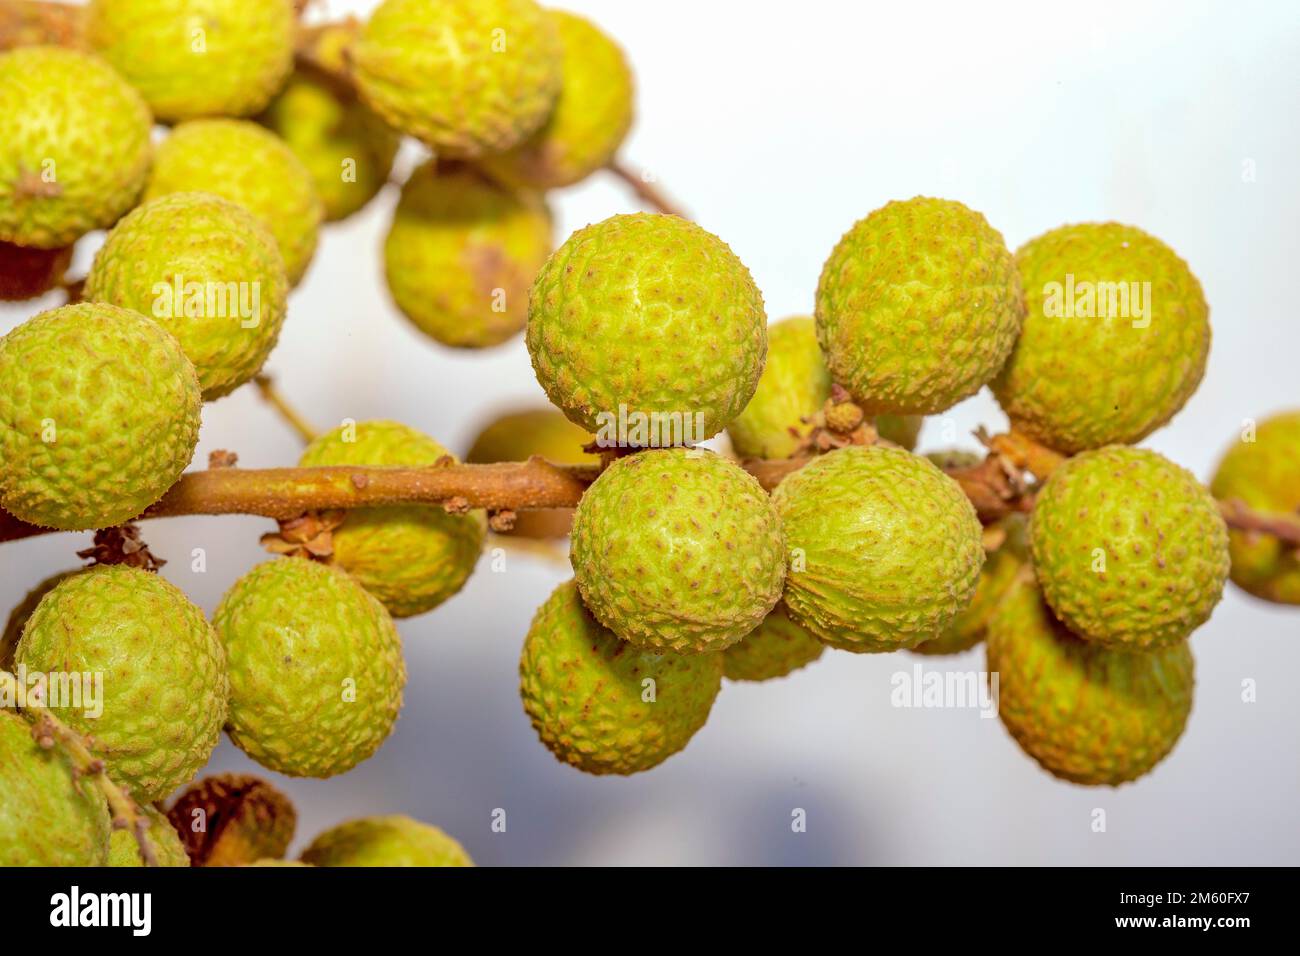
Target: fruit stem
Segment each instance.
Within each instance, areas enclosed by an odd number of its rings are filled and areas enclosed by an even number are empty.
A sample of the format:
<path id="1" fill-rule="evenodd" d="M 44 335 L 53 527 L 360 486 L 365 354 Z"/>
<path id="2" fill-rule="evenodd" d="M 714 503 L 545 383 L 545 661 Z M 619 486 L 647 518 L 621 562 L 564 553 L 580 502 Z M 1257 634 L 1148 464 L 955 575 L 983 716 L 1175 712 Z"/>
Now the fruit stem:
<path id="1" fill-rule="evenodd" d="M 661 189 L 656 186 L 653 179 L 647 180 L 645 173 L 637 170 L 615 157 L 608 165 L 608 170 L 630 187 L 635 194 L 644 202 L 659 213 L 677 216 L 684 219 L 690 219 L 689 215 L 673 201 L 669 199 Z"/>
<path id="2" fill-rule="evenodd" d="M 312 426 L 305 417 L 289 404 L 275 386 L 273 378 L 264 374 L 259 374 L 254 377 L 253 381 L 264 401 L 271 405 L 297 434 L 305 444 L 310 444 L 318 437 L 319 431 Z"/>
<path id="3" fill-rule="evenodd" d="M 0 670 L 0 684 L 7 698 L 15 701 L 25 698 L 26 703 L 20 714 L 32 727 L 32 736 L 39 746 L 47 750 L 57 745 L 66 753 L 75 768 L 76 785 L 82 777 L 92 780 L 107 802 L 115 829 L 129 829 L 135 838 L 144 865 L 154 867 L 159 866 L 154 851 L 146 836 L 150 823 L 126 791 L 106 776 L 104 761 L 93 754 L 87 739 L 67 726 L 37 701 L 33 690 L 20 691 L 17 678 L 8 671 Z"/>
<path id="4" fill-rule="evenodd" d="M 59 45 L 73 47 L 82 47 L 82 22 L 84 7 L 48 0 L 0 0 L 0 51 L 31 45 Z"/>

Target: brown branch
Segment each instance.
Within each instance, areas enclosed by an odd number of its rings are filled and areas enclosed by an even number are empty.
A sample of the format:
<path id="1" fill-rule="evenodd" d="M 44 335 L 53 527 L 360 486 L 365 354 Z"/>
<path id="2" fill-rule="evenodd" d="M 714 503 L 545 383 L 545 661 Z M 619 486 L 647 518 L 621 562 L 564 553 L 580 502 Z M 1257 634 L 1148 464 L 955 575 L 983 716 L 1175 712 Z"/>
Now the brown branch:
<path id="1" fill-rule="evenodd" d="M 263 400 L 272 406 L 301 439 L 305 444 L 309 444 L 317 438 L 320 433 L 293 406 L 289 404 L 276 388 L 271 377 L 264 374 L 254 376 L 253 382 Z"/>
<path id="2" fill-rule="evenodd" d="M 1284 543 L 1300 548 L 1300 515 L 1267 515 L 1251 510 L 1241 499 L 1227 499 L 1218 502 L 1220 512 L 1228 526 L 1236 530 L 1268 534 L 1274 536 Z"/>
<path id="3" fill-rule="evenodd" d="M 628 185 L 639 198 L 657 212 L 689 219 L 689 215 L 651 182 L 646 181 L 644 175 L 616 158 L 608 164 L 608 170 Z"/>
<path id="4" fill-rule="evenodd" d="M 84 7 L 44 0 L 0 0 L 0 51 L 31 45 L 60 45 L 72 47 L 83 47 L 82 29 Z"/>

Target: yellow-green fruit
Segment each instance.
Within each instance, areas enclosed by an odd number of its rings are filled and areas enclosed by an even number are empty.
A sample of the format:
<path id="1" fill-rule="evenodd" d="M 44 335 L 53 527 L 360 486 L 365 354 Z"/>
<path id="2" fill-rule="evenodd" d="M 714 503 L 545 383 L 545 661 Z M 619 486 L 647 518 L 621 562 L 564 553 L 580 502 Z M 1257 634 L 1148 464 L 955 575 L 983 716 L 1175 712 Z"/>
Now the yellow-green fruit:
<path id="1" fill-rule="evenodd" d="M 403 815 L 389 815 L 361 818 L 345 822 L 318 835 L 302 854 L 302 863 L 322 867 L 469 867 L 475 864 L 460 844 L 440 829 Z"/>
<path id="2" fill-rule="evenodd" d="M 42 249 L 16 245 L 12 243 L 0 241 L 0 302 L 21 301 L 38 297 L 60 285 L 70 264 L 73 251 L 73 246 L 50 249 Z"/>
<path id="3" fill-rule="evenodd" d="M 1006 366 L 992 384 L 993 393 L 1017 430 L 1059 451 L 1073 453 L 1110 444 L 1134 444 L 1170 420 L 1194 393 L 1204 374 L 1211 338 L 1207 306 L 1200 284 L 1187 265 L 1168 245 L 1138 229 L 1113 222 L 1062 226 L 1028 242 L 1015 255 L 1028 307 L 1023 332 Z"/>
<path id="4" fill-rule="evenodd" d="M 778 603 L 757 628 L 739 642 L 722 652 L 725 678 L 736 681 L 763 681 L 785 676 L 819 658 L 826 647 L 817 638 L 790 618 L 783 604 Z"/>
<path id="5" fill-rule="evenodd" d="M 246 116 L 261 110 L 283 83 L 293 64 L 295 17 L 293 0 L 90 0 L 84 25 L 86 40 L 141 93 L 159 120 L 171 122 L 209 116 Z"/>
<path id="6" fill-rule="evenodd" d="M 855 224 L 834 249 L 821 272 L 816 301 L 817 333 L 834 380 L 847 388 L 868 414 L 928 414 L 943 411 L 977 391 L 1000 371 L 1020 332 L 1024 309 L 1015 263 L 1000 233 L 980 214 L 955 201 L 919 197 L 889 203 Z"/>
<path id="7" fill-rule="evenodd" d="M 792 618 L 828 645 L 856 652 L 881 652 L 908 648 L 941 635 L 973 599 L 983 562 L 982 529 L 972 506 L 958 485 L 927 460 L 896 448 L 857 445 L 829 452 L 784 479 L 772 495 L 783 524 L 791 565 L 783 598 Z"/>
<path id="8" fill-rule="evenodd" d="M 258 120 L 285 140 L 308 169 L 323 203 L 325 220 L 336 221 L 351 215 L 367 204 L 386 183 L 401 138 L 354 96 L 311 69 L 300 67 Z"/>
<path id="9" fill-rule="evenodd" d="M 1208 619 L 1223 593 L 1229 567 L 1228 533 L 1214 499 L 1192 474 L 1153 451 L 1113 445 L 1070 458 L 1053 471 L 1037 497 L 1030 525 L 1030 540 L 1035 567 L 1045 598 L 1058 618 L 1083 639 L 1138 649 L 1166 646 L 1181 641 Z"/>
<path id="10" fill-rule="evenodd" d="M 351 769 L 375 753 L 392 731 L 401 706 L 406 673 L 398 634 L 384 606 L 344 572 L 303 558 L 274 559 L 251 570 L 228 591 L 214 615 L 214 625 L 230 657 L 230 714 L 226 729 L 235 745 L 264 767 L 290 776 L 329 777 Z"/>
<path id="11" fill-rule="evenodd" d="M 12 610 L 7 620 L 4 630 L 0 634 L 0 670 L 12 671 L 14 666 L 14 655 L 28 619 L 45 595 L 66 578 L 79 572 L 75 571 L 65 571 L 47 578 L 34 587 Z"/>
<path id="12" fill-rule="evenodd" d="M 85 530 L 116 526 L 138 515 L 162 496 L 189 463 L 197 442 L 202 398 L 196 372 L 175 338 L 146 316 L 110 305 L 82 303 L 41 313 L 0 339 L 0 506 L 29 523 L 64 530 Z"/>
<path id="13" fill-rule="evenodd" d="M 1300 514 L 1300 410 L 1275 415 L 1259 423 L 1251 441 L 1241 440 L 1225 454 L 1214 476 L 1209 490 L 1219 499 L 1241 501 L 1261 514 L 1294 517 Z M 1284 544 L 1274 536 L 1262 533 L 1232 530 L 1230 534 L 1231 578 L 1239 587 L 1262 599 L 1285 604 L 1300 604 L 1300 551 Z"/>
<path id="14" fill-rule="evenodd" d="M 507 153 L 484 157 L 484 166 L 507 183 L 541 189 L 559 188 L 576 183 L 608 164 L 622 143 L 632 123 L 634 103 L 633 75 L 621 48 L 589 20 L 567 11 L 549 10 L 546 14 L 556 23 L 563 49 L 561 90 L 545 125 L 520 146 Z"/>
<path id="15" fill-rule="evenodd" d="M 534 615 L 520 659 L 521 692 L 524 708 L 543 743 L 559 760 L 587 773 L 626 775 L 650 769 L 684 748 L 706 721 L 721 685 L 723 654 L 661 654 L 636 647 L 604 627 L 585 608 L 573 580 L 560 585 Z"/>
<path id="16" fill-rule="evenodd" d="M 780 598 L 786 568 L 781 523 L 770 497 L 753 477 L 732 462 L 706 450 L 677 448 L 641 452 L 615 460 L 583 494 L 575 515 L 570 558 L 584 602 L 601 623 L 638 647 L 690 654 L 721 650 L 735 643 L 759 625 Z"/>
<path id="17" fill-rule="evenodd" d="M 1106 647 L 1079 639 L 1053 616 L 1034 586 L 1028 582 L 1016 587 L 990 622 L 987 638 L 987 671 L 997 678 L 998 716 L 1022 749 L 1053 775 L 1083 785 L 1116 785 L 1145 775 L 1170 752 L 1181 735 L 1191 708 L 1194 685 L 1194 662 L 1187 642 L 1145 652 Z"/>
<path id="18" fill-rule="evenodd" d="M 190 861 L 178 834 L 166 816 L 150 806 L 146 805 L 140 808 L 149 825 L 146 837 L 159 867 L 190 867 Z M 145 866 L 136 837 L 130 829 L 115 829 L 111 834 L 107 866 L 128 868 Z"/>
<path id="19" fill-rule="evenodd" d="M 878 435 L 883 439 L 891 442 L 909 451 L 914 451 L 924 423 L 924 416 L 914 415 L 879 415 L 875 417 L 874 424 Z"/>
<path id="20" fill-rule="evenodd" d="M 203 613 L 180 590 L 156 574 L 121 565 L 104 565 L 70 576 L 47 594 L 30 617 L 14 660 L 30 672 L 79 676 L 92 684 L 55 711 L 72 728 L 94 737 L 96 754 L 105 759 L 109 776 L 128 786 L 138 802 L 156 801 L 191 779 L 214 750 L 227 712 L 228 682 L 225 654 Z"/>
<path id="21" fill-rule="evenodd" d="M 748 270 L 723 241 L 693 223 L 674 216 L 640 213 L 613 217 L 575 232 L 542 268 L 530 294 L 527 343 L 536 377 L 553 403 L 573 421 L 601 437 L 605 445 L 662 446 L 702 441 L 716 434 L 742 412 L 756 390 L 767 350 L 766 319 L 761 295 Z"/>
<path id="22" fill-rule="evenodd" d="M 351 510 L 333 534 L 333 562 L 351 574 L 396 617 L 407 617 L 427 612 L 458 592 L 474 569 L 480 555 L 486 530 L 484 513 L 450 514 L 442 506 L 399 505 Z M 379 420 L 343 426 L 317 438 L 305 451 L 299 463 L 302 468 L 347 465 L 387 467 L 432 465 L 444 458 L 456 460 L 442 445 L 416 430 L 396 422 Z"/>
<path id="23" fill-rule="evenodd" d="M 561 46 L 557 26 L 533 0 L 384 0 L 371 16 L 352 52 L 353 75 L 362 98 L 393 127 L 424 142 L 441 158 L 475 158 L 486 153 L 506 151 L 521 142 L 541 126 L 553 108 L 561 83 Z"/>
<path id="24" fill-rule="evenodd" d="M 242 206 L 208 193 L 174 193 L 150 201 L 130 212 L 109 234 L 86 279 L 83 298 L 124 307 L 152 318 L 174 335 L 196 370 L 205 401 L 223 397 L 252 378 L 261 368 L 277 341 L 287 310 L 288 283 L 281 254 L 271 234 Z"/>
<path id="25" fill-rule="evenodd" d="M 789 318 L 773 324 L 768 329 L 768 352 L 757 389 L 742 413 L 726 427 L 736 454 L 742 457 L 778 459 L 791 456 L 799 449 L 813 425 L 803 419 L 814 416 L 829 398 L 832 383 L 817 341 L 814 319 L 802 316 Z"/>
<path id="26" fill-rule="evenodd" d="M 552 247 L 551 215 L 538 195 L 510 191 L 466 167 L 439 173 L 432 162 L 417 169 L 405 185 L 384 244 L 385 277 L 396 304 L 417 327 L 444 345 L 473 348 L 496 345 L 519 333 L 527 319 L 528 290 Z"/>
<path id="27" fill-rule="evenodd" d="M 324 208 L 308 170 L 284 142 L 263 127 L 247 120 L 193 120 L 177 126 L 158 148 L 145 196 L 146 200 L 177 192 L 208 192 L 242 205 L 267 228 L 278 244 L 291 285 L 300 281 L 314 255 Z"/>
<path id="28" fill-rule="evenodd" d="M 465 459 L 469 463 L 484 463 L 524 461 L 536 454 L 558 464 L 599 465 L 599 457 L 584 452 L 583 448 L 594 441 L 594 436 L 570 422 L 556 408 L 540 407 L 505 413 L 495 418 L 476 437 Z M 513 529 L 505 533 L 515 536 L 541 539 L 566 537 L 572 528 L 573 508 L 518 511 Z"/>
<path id="29" fill-rule="evenodd" d="M 1007 596 L 1028 560 L 1027 522 L 1024 515 L 1014 514 L 1001 520 L 997 526 L 1005 535 L 1005 539 L 997 549 L 987 555 L 970 605 L 960 613 L 940 636 L 915 646 L 911 650 L 921 655 L 936 656 L 957 654 L 972 648 L 985 638 L 989 621 Z"/>
<path id="30" fill-rule="evenodd" d="M 97 789 L 76 781 L 76 769 L 61 747 L 41 748 L 33 738 L 29 723 L 9 710 L 0 710 L 0 867 L 55 866 L 103 866 L 107 860 L 111 823 L 103 800 Z"/>
<path id="31" fill-rule="evenodd" d="M 152 118 L 142 98 L 102 60 L 92 55 L 57 47 L 28 47 L 0 54 L 0 241 L 47 249 L 65 248 L 85 233 L 109 226 L 134 205 L 145 183 L 150 163 Z"/>

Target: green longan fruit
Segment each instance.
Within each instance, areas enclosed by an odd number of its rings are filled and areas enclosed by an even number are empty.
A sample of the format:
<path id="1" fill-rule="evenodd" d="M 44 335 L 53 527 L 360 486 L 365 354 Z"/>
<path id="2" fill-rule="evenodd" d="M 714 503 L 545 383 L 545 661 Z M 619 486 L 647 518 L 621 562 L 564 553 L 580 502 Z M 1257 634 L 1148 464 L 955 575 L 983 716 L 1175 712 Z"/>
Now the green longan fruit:
<path id="1" fill-rule="evenodd" d="M 722 652 L 725 678 L 735 681 L 764 681 L 785 676 L 820 658 L 826 647 L 813 635 L 790 618 L 783 604 L 778 603 L 757 628 L 739 642 Z"/>
<path id="2" fill-rule="evenodd" d="M 858 222 L 841 239 L 824 266 L 817 289 L 816 308 L 817 334 L 834 380 L 847 388 L 867 414 L 929 414 L 941 412 L 975 393 L 1000 371 L 1020 332 L 1024 309 L 1015 263 L 1000 233 L 989 225 L 983 215 L 955 201 L 919 197 L 891 202 Z"/>
<path id="3" fill-rule="evenodd" d="M 526 340 L 536 376 L 550 399 L 570 420 L 601 437 L 606 445 L 659 446 L 700 442 L 718 433 L 742 412 L 757 388 L 767 350 L 766 321 L 762 297 L 747 268 L 720 239 L 691 222 L 666 214 L 618 215 L 575 232 L 547 261 L 531 289 Z M 626 416 L 630 433 L 608 437 L 609 429 Z"/>
<path id="4" fill-rule="evenodd" d="M 190 867 L 190 861 L 178 834 L 166 816 L 152 807 L 146 805 L 139 808 L 150 824 L 146 838 L 154 853 L 157 862 L 160 867 Z M 128 829 L 114 829 L 110 838 L 108 861 L 108 867 L 132 868 L 145 866 L 138 843 L 133 833 Z"/>
<path id="5" fill-rule="evenodd" d="M 14 667 L 14 655 L 28 619 L 45 595 L 66 578 L 79 571 L 66 571 L 54 575 L 40 582 L 13 608 L 0 635 L 0 670 L 12 671 Z"/>
<path id="6" fill-rule="evenodd" d="M 1071 457 L 1054 470 L 1037 496 L 1030 524 L 1030 543 L 1040 586 L 1055 615 L 1080 637 L 1107 645 L 1142 649 L 1165 646 L 1181 641 L 1208 619 L 1222 596 L 1229 568 L 1227 528 L 1209 491 L 1190 473 L 1155 452 L 1121 446 L 1112 446 Z"/>
<path id="7" fill-rule="evenodd" d="M 174 193 L 149 201 L 129 213 L 109 234 L 86 279 L 84 298 L 131 309 L 154 319 L 175 336 L 196 370 L 205 401 L 222 397 L 253 378 L 276 345 L 286 314 L 289 287 L 282 256 L 272 235 L 242 206 L 208 193 Z"/>
<path id="8" fill-rule="evenodd" d="M 1183 260 L 1168 245 L 1138 229 L 1112 222 L 1063 226 L 1029 241 L 1015 253 L 1028 309 L 1023 334 L 991 389 L 1016 430 L 1064 454 L 1115 444 L 1134 444 L 1169 421 L 1194 393 L 1204 374 L 1210 345 L 1209 311 L 1200 284 Z M 1147 316 L 1139 318 L 1132 292 L 1136 282 Z M 1078 301 L 1069 297 L 1068 289 L 1075 288 Z M 1149 283 L 1149 294 L 1140 294 L 1144 283 Z M 1084 290 L 1092 290 L 1094 298 L 1084 299 Z M 1105 297 L 1105 309 L 1096 300 Z"/>
<path id="9" fill-rule="evenodd" d="M 780 598 L 785 567 L 781 522 L 773 503 L 756 479 L 733 463 L 706 450 L 677 448 L 641 452 L 615 460 L 584 493 L 576 511 L 571 542 L 571 561 L 584 602 L 598 620 L 622 638 L 644 649 L 692 654 L 723 649 L 739 641 L 761 623 Z"/>
<path id="10" fill-rule="evenodd" d="M 0 302 L 22 301 L 38 297 L 60 285 L 70 264 L 73 251 L 73 246 L 51 249 L 41 249 L 16 245 L 12 243 L 0 241 Z"/>
<path id="11" fill-rule="evenodd" d="M 912 647 L 940 636 L 972 601 L 984 559 L 982 529 L 971 504 L 958 485 L 927 460 L 896 448 L 854 445 L 826 453 L 784 479 L 772 495 L 782 521 L 790 563 L 783 600 L 792 618 L 828 645 L 856 652 L 883 652 Z"/>
<path id="12" fill-rule="evenodd" d="M 721 686 L 723 654 L 678 655 L 638 648 L 601 625 L 584 606 L 573 580 L 560 585 L 536 613 L 526 637 L 520 661 L 521 692 L 524 708 L 543 743 L 557 759 L 587 773 L 627 775 L 653 768 L 684 748 L 706 721 Z"/>
<path id="13" fill-rule="evenodd" d="M 404 186 L 384 246 L 385 278 L 398 308 L 421 330 L 446 346 L 478 348 L 500 344 L 517 334 L 527 322 L 528 290 L 553 246 L 550 213 L 538 195 L 512 192 L 466 166 L 440 171 L 430 162 L 416 170 Z"/>
<path id="14" fill-rule="evenodd" d="M 146 181 L 152 154 L 150 139 L 152 116 L 140 96 L 100 58 L 70 49 L 36 46 L 0 53 L 0 241 L 44 249 L 61 249 L 90 231 L 108 227 L 135 204 Z"/>
<path id="15" fill-rule="evenodd" d="M 246 116 L 260 111 L 283 84 L 292 66 L 296 20 L 293 0 L 90 0 L 85 21 L 85 35 L 90 44 L 141 93 L 157 117 L 167 123 L 212 116 Z"/>
<path id="16" fill-rule="evenodd" d="M 290 148 L 274 134 L 251 121 L 220 119 L 188 121 L 177 126 L 159 146 L 145 195 L 146 201 L 177 192 L 207 192 L 243 206 L 266 227 L 279 246 L 291 285 L 296 285 L 303 276 L 315 252 L 324 209 L 310 173 Z"/>
<path id="17" fill-rule="evenodd" d="M 915 450 L 924 422 L 924 416 L 916 415 L 876 415 L 874 422 L 875 428 L 880 438 L 893 443 L 909 451 Z"/>
<path id="18" fill-rule="evenodd" d="M 486 520 L 482 511 L 453 515 L 439 505 L 398 505 L 351 510 L 333 534 L 333 562 L 348 572 L 398 618 L 426 613 L 460 591 L 478 562 L 486 532 Z M 402 423 L 381 420 L 345 425 L 317 438 L 303 453 L 299 467 L 350 465 L 384 467 L 432 465 L 445 458 L 455 460 L 441 444 Z"/>
<path id="19" fill-rule="evenodd" d="M 803 420 L 819 412 L 830 395 L 832 382 L 816 338 L 815 322 L 811 317 L 797 316 L 769 325 L 767 358 L 756 391 L 740 415 L 728 425 L 727 432 L 736 455 L 746 458 L 780 459 L 789 457 L 798 451 L 813 425 Z"/>
<path id="20" fill-rule="evenodd" d="M 301 862 L 307 865 L 323 867 L 469 867 L 474 865 L 469 855 L 459 843 L 440 829 L 403 815 L 389 815 L 361 818 L 345 822 L 319 834 L 303 852 Z"/>
<path id="21" fill-rule="evenodd" d="M 1168 755 L 1182 734 L 1193 701 L 1194 662 L 1187 642 L 1145 651 L 1111 648 L 1078 638 L 1054 617 L 1031 582 L 1015 587 L 987 627 L 987 671 L 998 676 L 998 710 L 1000 719 L 1023 750 L 1054 776 L 1079 784 L 1115 786 L 1142 776 Z"/>
<path id="22" fill-rule="evenodd" d="M 28 523 L 61 530 L 86 530 L 116 526 L 140 514 L 166 492 L 190 462 L 199 436 L 201 393 L 196 372 L 175 338 L 146 316 L 110 305 L 82 303 L 40 313 L 0 340 L 0 506 Z"/>
<path id="23" fill-rule="evenodd" d="M 1209 488 L 1216 497 L 1223 500 L 1238 499 L 1261 514 L 1295 517 L 1300 514 L 1300 410 L 1275 415 L 1259 423 L 1252 442 L 1241 441 L 1231 447 L 1221 461 Z M 1269 534 L 1232 530 L 1229 535 L 1232 581 L 1249 593 L 1265 600 L 1285 604 L 1300 604 L 1300 552 Z"/>

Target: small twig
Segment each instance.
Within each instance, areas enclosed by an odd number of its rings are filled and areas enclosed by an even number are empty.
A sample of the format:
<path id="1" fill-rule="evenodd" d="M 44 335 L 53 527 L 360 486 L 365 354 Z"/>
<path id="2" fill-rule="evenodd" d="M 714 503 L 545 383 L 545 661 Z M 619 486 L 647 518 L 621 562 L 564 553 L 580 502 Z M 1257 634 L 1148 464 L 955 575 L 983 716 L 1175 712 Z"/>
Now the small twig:
<path id="1" fill-rule="evenodd" d="M 1236 530 L 1268 534 L 1300 549 L 1300 515 L 1265 515 L 1254 511 L 1238 498 L 1218 501 L 1220 511 L 1228 526 Z"/>
<path id="2" fill-rule="evenodd" d="M 617 158 L 608 163 L 608 170 L 626 183 L 640 199 L 659 213 L 678 216 L 689 220 L 689 215 L 652 182 L 647 181 L 644 175 Z"/>
<path id="3" fill-rule="evenodd" d="M 305 444 L 309 444 L 317 438 L 320 433 L 301 414 L 288 403 L 275 387 L 273 379 L 266 374 L 259 374 L 252 379 L 263 400 L 274 407 L 281 416 L 299 436 Z"/>

